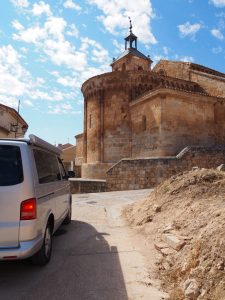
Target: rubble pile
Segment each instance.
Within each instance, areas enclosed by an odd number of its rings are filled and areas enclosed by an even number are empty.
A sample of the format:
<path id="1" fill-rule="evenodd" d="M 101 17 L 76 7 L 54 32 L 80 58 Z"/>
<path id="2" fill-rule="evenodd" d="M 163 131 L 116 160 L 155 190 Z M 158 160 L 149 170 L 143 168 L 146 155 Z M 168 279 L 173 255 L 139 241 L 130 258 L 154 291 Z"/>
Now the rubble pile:
<path id="1" fill-rule="evenodd" d="M 225 300 L 225 172 L 219 170 L 195 168 L 191 171 L 182 173 L 172 177 L 164 182 L 153 191 L 147 198 L 126 207 L 124 213 L 131 226 L 138 228 L 144 234 L 147 239 L 154 241 L 155 247 L 160 254 L 156 263 L 159 276 L 163 283 L 163 287 L 169 294 L 171 300 L 203 300 Z"/>

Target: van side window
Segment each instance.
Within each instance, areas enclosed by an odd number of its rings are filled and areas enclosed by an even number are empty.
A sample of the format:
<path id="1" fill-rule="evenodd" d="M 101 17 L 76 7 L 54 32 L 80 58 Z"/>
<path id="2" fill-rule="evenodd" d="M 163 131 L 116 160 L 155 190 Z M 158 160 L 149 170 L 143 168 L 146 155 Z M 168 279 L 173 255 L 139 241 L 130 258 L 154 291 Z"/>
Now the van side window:
<path id="1" fill-rule="evenodd" d="M 33 151 L 37 170 L 39 182 L 40 184 L 43 183 L 53 182 L 56 181 L 61 180 L 61 176 L 57 159 L 56 155 L 51 153 L 40 150 L 34 149 Z"/>
<path id="2" fill-rule="evenodd" d="M 60 172 L 61 172 L 62 179 L 67 179 L 66 171 L 65 170 L 62 162 L 61 159 L 58 158 Z"/>
<path id="3" fill-rule="evenodd" d="M 23 177 L 23 172 L 22 161 L 21 157 L 20 148 L 16 146 L 5 145 L 1 145 L 0 148 L 0 186 L 9 186 L 18 184 L 22 182 L 24 178 Z"/>

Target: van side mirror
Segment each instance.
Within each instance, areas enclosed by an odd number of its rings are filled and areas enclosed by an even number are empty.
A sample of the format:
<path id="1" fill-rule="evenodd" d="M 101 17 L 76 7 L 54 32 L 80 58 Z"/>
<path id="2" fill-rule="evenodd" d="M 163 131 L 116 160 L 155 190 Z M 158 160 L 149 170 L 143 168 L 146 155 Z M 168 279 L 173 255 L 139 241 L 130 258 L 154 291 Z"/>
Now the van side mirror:
<path id="1" fill-rule="evenodd" d="M 73 171 L 68 171 L 67 176 L 68 174 L 68 178 L 74 178 L 75 176 L 75 172 Z"/>

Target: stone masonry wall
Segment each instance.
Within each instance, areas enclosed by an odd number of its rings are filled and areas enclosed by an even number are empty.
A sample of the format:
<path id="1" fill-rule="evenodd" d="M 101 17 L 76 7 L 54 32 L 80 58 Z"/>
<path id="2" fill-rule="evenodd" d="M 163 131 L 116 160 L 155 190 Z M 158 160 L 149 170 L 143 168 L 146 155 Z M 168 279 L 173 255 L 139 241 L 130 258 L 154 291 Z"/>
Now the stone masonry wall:
<path id="1" fill-rule="evenodd" d="M 81 169 L 82 178 L 90 179 L 105 179 L 106 177 L 106 173 L 109 168 L 113 165 L 112 163 L 108 163 L 84 164 L 83 162 Z"/>
<path id="2" fill-rule="evenodd" d="M 69 180 L 70 184 L 70 189 L 72 194 L 85 193 L 90 193 L 105 192 L 106 190 L 106 182 L 103 180 L 87 180 L 70 178 Z"/>
<path id="3" fill-rule="evenodd" d="M 159 156 L 159 146 L 161 121 L 161 116 L 162 106 L 160 97 L 131 107 L 132 134 L 132 157 L 135 158 L 140 157 Z"/>
<path id="4" fill-rule="evenodd" d="M 130 104 L 131 108 L 132 132 L 132 158 L 149 157 L 157 157 L 174 156 L 188 145 L 196 145 L 206 146 L 218 144 L 224 144 L 223 141 L 224 132 L 221 127 L 224 122 L 223 117 L 225 116 L 222 112 L 221 105 L 218 106 L 217 115 L 221 114 L 218 128 L 215 117 L 215 109 L 217 105 L 216 99 L 204 95 L 166 89 L 159 89 L 157 91 L 147 94 Z"/>
<path id="5" fill-rule="evenodd" d="M 212 74 L 206 74 L 202 72 L 195 71 L 191 71 L 190 74 L 190 80 L 196 82 L 200 85 L 211 95 L 217 97 L 225 97 L 225 78 L 220 77 L 211 75 Z"/>
<path id="6" fill-rule="evenodd" d="M 100 112 L 97 97 L 93 97 L 93 99 L 92 100 L 87 102 L 87 153 L 87 161 L 88 163 L 92 162 L 96 162 L 99 161 L 99 140 L 100 116 L 99 118 Z"/>
<path id="7" fill-rule="evenodd" d="M 136 56 L 130 55 L 126 56 L 128 57 L 124 57 L 120 59 L 112 64 L 112 71 L 117 71 L 134 70 L 147 70 L 147 72 L 150 68 L 150 60 L 144 59 Z"/>
<path id="8" fill-rule="evenodd" d="M 76 140 L 76 154 L 75 163 L 78 167 L 79 166 L 82 164 L 83 158 L 83 134 L 80 134 L 75 136 Z"/>
<path id="9" fill-rule="evenodd" d="M 123 159 L 107 171 L 107 191 L 153 188 L 159 184 L 164 180 L 180 172 L 191 169 L 196 166 L 206 168 L 214 168 L 225 162 L 225 147 L 219 147 L 215 148 L 211 147 L 187 147 L 175 157 L 155 158 L 127 159 Z"/>
<path id="10" fill-rule="evenodd" d="M 82 87 L 82 91 L 84 95 L 85 102 L 84 133 L 83 137 L 84 141 L 84 155 L 83 162 L 88 164 L 97 163 L 114 163 L 125 157 L 131 157 L 131 124 L 129 103 L 136 97 L 148 90 L 150 90 L 159 83 L 158 77 L 155 78 L 150 71 L 128 71 L 124 72 L 113 72 L 104 74 L 91 78 L 84 83 Z"/>
<path id="11" fill-rule="evenodd" d="M 190 80 L 189 75 L 189 64 L 181 62 L 171 61 L 164 60 L 160 60 L 153 69 L 154 72 L 161 73 L 167 76 L 169 76 L 186 80 Z"/>

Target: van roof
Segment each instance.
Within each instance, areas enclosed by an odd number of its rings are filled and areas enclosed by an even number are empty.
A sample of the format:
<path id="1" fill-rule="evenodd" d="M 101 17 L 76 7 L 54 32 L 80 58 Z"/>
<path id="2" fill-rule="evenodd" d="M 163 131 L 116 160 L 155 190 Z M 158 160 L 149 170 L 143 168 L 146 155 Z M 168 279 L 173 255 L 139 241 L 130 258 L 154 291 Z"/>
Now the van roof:
<path id="1" fill-rule="evenodd" d="M 20 139 L 14 138 L 0 138 L 0 142 L 2 140 L 7 141 L 24 142 L 30 145 L 34 145 L 44 149 L 48 150 L 57 154 L 60 155 L 62 151 L 58 148 L 42 139 L 32 134 L 30 136 L 29 134 L 29 139 L 25 138 L 18 138 Z"/>

